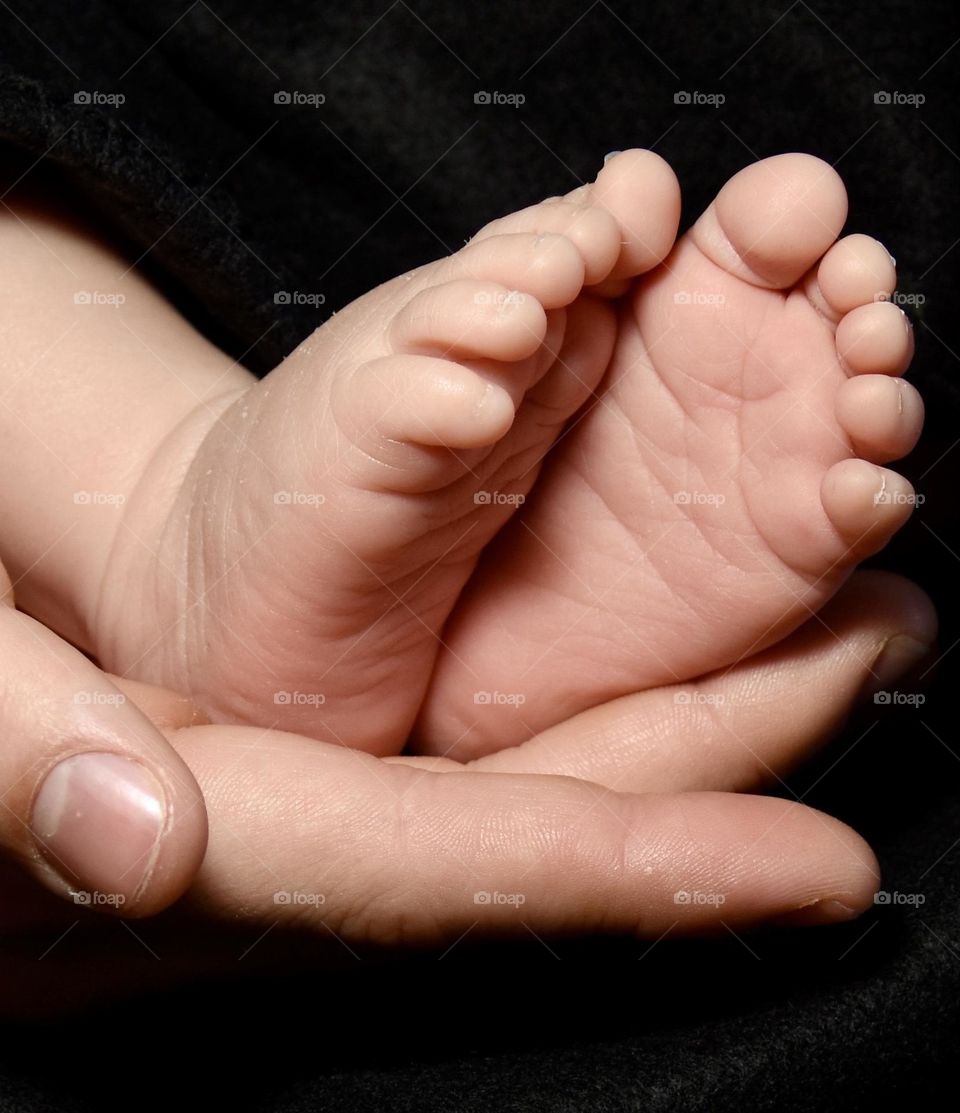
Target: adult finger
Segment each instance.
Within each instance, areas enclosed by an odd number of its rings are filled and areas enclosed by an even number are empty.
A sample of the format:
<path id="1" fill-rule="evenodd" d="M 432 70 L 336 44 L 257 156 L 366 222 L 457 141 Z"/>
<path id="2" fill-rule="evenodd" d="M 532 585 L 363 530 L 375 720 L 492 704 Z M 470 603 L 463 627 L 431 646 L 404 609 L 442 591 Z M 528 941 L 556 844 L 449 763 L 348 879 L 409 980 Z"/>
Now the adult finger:
<path id="1" fill-rule="evenodd" d="M 721 921 L 734 930 L 791 916 L 813 923 L 852 918 L 869 906 L 879 878 L 875 857 L 861 838 L 840 822 L 792 801 L 721 793 L 627 795 L 565 777 L 460 772 L 438 773 L 281 733 L 234 726 L 201 726 L 171 735 L 204 790 L 210 821 L 210 846 L 189 902 L 204 913 L 268 924 L 313 925 L 348 943 L 450 943 L 467 931 L 489 934 L 616 932 L 656 938 L 665 932 L 698 933 L 721 930 Z"/>
<path id="2" fill-rule="evenodd" d="M 0 606 L 0 657 L 5 663 L 0 699 L 0 846 L 57 894 L 101 910 L 134 917 L 156 912 L 178 898 L 194 878 L 206 845 L 206 814 L 202 797 L 190 770 L 146 716 L 91 661 L 39 623 L 9 606 Z M 13 600 L 4 572 L 0 595 L 8 605 Z"/>
<path id="3" fill-rule="evenodd" d="M 576 776 L 625 791 L 752 790 L 781 778 L 838 730 L 860 698 L 891 686 L 929 655 L 936 637 L 936 615 L 926 593 L 904 578 L 881 571 L 857 573 L 833 600 L 793 635 L 762 653 L 692 683 L 659 688 L 621 698 L 582 713 L 520 745 L 479 759 L 470 767 L 486 771 L 552 773 Z"/>

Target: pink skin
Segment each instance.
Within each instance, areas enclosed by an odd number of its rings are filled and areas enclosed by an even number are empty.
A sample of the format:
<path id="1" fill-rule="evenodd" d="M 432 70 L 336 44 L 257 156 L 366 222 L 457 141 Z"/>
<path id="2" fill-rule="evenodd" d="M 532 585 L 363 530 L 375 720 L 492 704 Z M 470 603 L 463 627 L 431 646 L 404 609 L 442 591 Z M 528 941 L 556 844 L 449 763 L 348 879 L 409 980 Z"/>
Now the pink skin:
<path id="1" fill-rule="evenodd" d="M 647 936 L 747 929 L 762 922 L 831 923 L 869 908 L 878 880 L 876 860 L 861 839 L 837 821 L 790 801 L 742 795 L 783 774 L 835 730 L 859 695 L 892 684 L 927 652 L 936 625 L 923 593 L 893 576 L 857 574 L 806 627 L 749 660 L 683 685 L 630 693 L 469 765 L 431 756 L 376 758 L 302 736 L 242 726 L 195 726 L 204 716 L 183 697 L 100 671 L 82 652 L 13 607 L 12 586 L 0 568 L 0 653 L 7 664 L 2 730 L 0 835 L 5 1013 L 56 1008 L 136 985 L 162 984 L 205 968 L 237 970 L 236 940 L 223 934 L 225 920 L 289 960 L 289 939 L 272 925 L 313 929 L 308 951 L 335 932 L 346 943 L 454 943 L 469 930 L 479 935 L 610 931 Z M 0 416 L 10 482 L 0 487 L 4 551 L 12 554 L 19 602 L 94 655 L 112 644 L 103 602 L 114 599 L 124 638 L 139 626 L 140 650 L 124 671 L 133 674 L 158 642 L 176 663 L 178 644 L 144 570 L 178 551 L 180 473 L 161 464 L 199 460 L 198 445 L 231 407 L 248 456 L 256 457 L 258 432 L 243 425 L 273 386 L 254 396 L 247 377 L 204 342 L 141 280 L 83 227 L 16 199 L 0 218 L 6 307 Z M 610 250 L 611 210 L 550 213 L 570 234 L 528 237 L 582 262 L 541 268 L 544 316 L 522 298 L 502 302 L 505 312 L 484 316 L 492 301 L 459 301 L 464 339 L 449 333 L 450 314 L 427 293 L 415 312 L 386 315 L 392 344 L 427 347 L 423 317 L 445 344 L 490 342 L 484 359 L 448 360 L 430 350 L 401 351 L 382 387 L 399 405 L 372 408 L 373 421 L 418 427 L 420 455 L 388 436 L 366 442 L 418 465 L 403 470 L 374 461 L 417 544 L 417 515 L 451 510 L 435 493 L 450 455 L 425 440 L 441 426 L 463 443 L 496 433 L 501 416 L 475 396 L 469 371 L 511 393 L 510 371 L 533 359 L 530 330 L 570 341 L 562 372 L 536 404 L 569 406 L 582 386 L 573 367 L 595 368 L 595 331 L 570 329 L 582 301 L 588 313 L 666 251 L 673 232 L 647 242 L 624 220 Z M 837 419 L 864 455 L 881 460 L 904 439 L 896 417 L 910 414 L 910 391 L 870 381 L 880 362 L 895 376 L 906 363 L 890 354 L 890 306 L 864 306 L 841 318 L 837 335 L 844 366 L 877 398 L 837 391 Z M 72 903 L 77 887 L 127 897 L 120 914 L 145 915 L 185 898 L 149 932 L 165 961 L 135 947 L 118 956 L 115 926 Z M 188 509 L 199 531 L 253 523 L 261 505 L 229 490 L 230 470 Z M 847 458 L 831 481 L 832 518 L 859 513 L 869 473 Z M 630 173 L 645 167 L 670 185 L 659 163 L 641 155 L 611 166 L 594 188 L 612 209 L 629 196 Z M 358 418 L 370 394 L 340 389 L 335 431 L 369 432 Z M 290 530 L 278 552 L 307 573 L 325 554 Z M 121 309 L 77 304 L 76 288 L 108 290 L 120 280 L 128 296 Z M 516 240 L 493 233 L 470 249 L 490 266 L 502 266 Z M 820 281 L 803 286 L 828 320 L 837 292 L 823 267 Z M 437 390 L 412 401 L 396 386 L 404 374 L 427 380 L 455 405 L 437 405 Z M 475 901 L 477 888 L 524 895 L 523 909 Z M 277 890 L 324 894 L 324 904 L 278 903 Z M 723 903 L 678 901 L 677 892 L 695 890 L 723 896 Z M 349 369 L 338 384 L 376 369 L 382 354 Z M 368 732 L 379 708 L 360 703 L 357 729 Z M 310 380 L 309 342 L 291 376 Z M 360 451 L 342 480 L 368 476 Z M 44 962 L 22 962 L 41 932 Z M 577 298 L 562 319 L 547 301 Z M 597 283 L 582 300 L 574 291 L 588 274 Z M 290 477 L 314 462 L 292 453 Z M 199 594 L 189 604 L 222 620 Z M 290 398 L 291 428 L 307 421 Z M 125 548 L 141 560 L 108 560 Z M 455 421 L 464 400 L 471 420 Z M 528 336 L 507 327 L 524 319 Z"/>
<path id="2" fill-rule="evenodd" d="M 450 947 L 469 931 L 475 938 L 608 932 L 648 938 L 748 931 L 759 924 L 823 925 L 849 919 L 871 906 L 880 875 L 871 849 L 847 826 L 797 802 L 740 794 L 784 774 L 836 729 L 858 697 L 899 681 L 935 636 L 930 603 L 914 585 L 881 573 L 861 573 L 846 586 L 818 620 L 755 659 L 686 687 L 682 703 L 675 688 L 647 691 L 589 711 L 536 739 L 478 761 L 468 769 L 446 758 L 398 757 L 380 760 L 303 737 L 249 727 L 204 725 L 195 708 L 176 694 L 100 673 L 88 660 L 22 614 L 0 607 L 0 646 L 13 696 L 0 707 L 6 745 L 0 772 L 6 806 L 0 812 L 0 927 L 0 1014 L 6 1018 L 60 1012 L 137 988 L 167 986 L 205 971 L 239 974 L 272 965 L 320 964 L 371 945 Z M 195 776 L 210 816 L 210 839 L 201 863 L 188 843 L 203 804 L 177 799 L 146 890 L 136 907 L 82 907 L 43 891 L 25 871 L 57 893 L 90 887 L 115 895 L 129 867 L 106 852 L 91 877 L 71 872 L 78 860 L 31 842 L 29 803 L 51 759 L 83 750 L 112 748 L 115 762 L 145 761 L 168 783 Z M 186 887 L 179 905 L 144 926 L 151 947 L 116 947 L 118 929 L 102 912 L 139 915 L 170 903 Z M 79 722 L 71 716 L 78 684 L 129 700 L 95 701 Z M 121 818 L 90 797 L 84 809 L 88 825 Z M 490 891 L 521 896 L 523 904 L 477 900 Z M 303 948 L 282 929 L 297 928 Z M 152 729 L 160 745 L 143 746 Z M 713 702 L 706 718 L 700 696 Z"/>
<path id="3" fill-rule="evenodd" d="M 893 265 L 877 242 L 857 236 L 831 247 L 845 218 L 846 196 L 834 171 L 806 155 L 779 156 L 741 171 L 673 252 L 680 195 L 671 169 L 651 152 L 628 151 L 608 161 L 595 183 L 490 224 L 459 253 L 389 282 L 339 313 L 258 385 L 189 329 L 149 286 L 122 270 L 126 301 L 114 309 L 73 305 L 76 288 L 111 290 L 123 263 L 67 226 L 31 212 L 0 224 L 10 249 L 9 298 L 40 287 L 35 327 L 12 330 L 5 357 L 12 379 L 1 421 L 22 475 L 0 493 L 0 511 L 17 524 L 4 541 L 24 604 L 114 672 L 190 693 L 214 719 L 281 727 L 381 755 L 400 751 L 434 677 L 417 729 L 422 752 L 468 758 L 518 741 L 604 699 L 719 667 L 783 636 L 834 592 L 856 560 L 883 544 L 909 511 L 909 486 L 877 465 L 908 450 L 920 429 L 920 400 L 898 376 L 909 362 L 910 335 L 894 307 L 873 301 L 893 288 Z M 70 352 L 38 377 L 35 335 L 68 335 Z M 108 454 L 92 451 L 104 424 L 123 433 Z M 107 493 L 111 501 L 76 504 L 77 489 Z M 526 495 L 522 516 L 491 545 Z M 515 697 L 477 702 L 480 691 Z"/>
<path id="4" fill-rule="evenodd" d="M 834 242 L 846 216 L 846 192 L 834 171 L 809 155 L 784 155 L 749 167 L 736 176 L 666 260 L 625 294 L 620 311 L 616 350 L 598 394 L 556 447 L 527 505 L 486 554 L 444 633 L 444 645 L 418 729 L 418 750 L 467 760 L 517 742 L 599 702 L 731 664 L 782 638 L 832 596 L 857 561 L 881 547 L 911 512 L 911 487 L 900 475 L 876 466 L 908 453 L 920 433 L 923 409 L 917 392 L 899 377 L 913 352 L 909 328 L 901 312 L 885 302 L 895 284 L 894 264 L 882 246 L 864 235 Z M 498 694 L 478 703 L 477 689 Z"/>

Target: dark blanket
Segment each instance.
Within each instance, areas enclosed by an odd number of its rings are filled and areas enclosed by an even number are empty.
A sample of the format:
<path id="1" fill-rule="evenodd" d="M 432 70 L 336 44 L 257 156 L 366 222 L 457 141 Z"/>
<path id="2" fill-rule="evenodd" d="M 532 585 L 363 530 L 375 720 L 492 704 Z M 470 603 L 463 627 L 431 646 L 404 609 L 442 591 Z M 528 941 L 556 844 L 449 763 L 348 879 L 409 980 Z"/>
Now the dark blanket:
<path id="1" fill-rule="evenodd" d="M 960 784 L 953 698 L 960 538 L 953 512 L 958 471 L 958 151 L 954 77 L 960 54 L 952 4 L 747 2 L 629 4 L 622 0 L 514 6 L 368 0 L 348 5 L 256 0 L 156 0 L 143 4 L 11 0 L 0 4 L 0 140 L 53 162 L 200 328 L 258 373 L 265 372 L 332 311 L 386 278 L 458 247 L 483 221 L 591 178 L 607 150 L 653 145 L 679 172 L 688 224 L 727 176 L 755 158 L 797 148 L 836 163 L 849 186 L 853 229 L 877 235 L 898 254 L 902 291 L 918 295 L 916 381 L 928 399 L 929 431 L 904 469 L 927 499 L 910 526 L 878 563 L 911 574 L 934 596 L 944 622 L 941 674 L 922 709 L 869 709 L 791 789 L 852 824 L 878 849 L 888 890 L 924 894 L 922 906 L 882 907 L 851 925 L 740 941 L 639 945 L 607 941 L 469 949 L 322 978 L 275 979 L 254 989 L 220 985 L 125 1005 L 48 1030 L 6 1030 L 0 1043 L 0 1107 L 12 1110 L 93 1110 L 179 1105 L 288 1110 L 851 1110 L 897 1094 L 921 1109 L 953 1067 L 960 993 Z"/>

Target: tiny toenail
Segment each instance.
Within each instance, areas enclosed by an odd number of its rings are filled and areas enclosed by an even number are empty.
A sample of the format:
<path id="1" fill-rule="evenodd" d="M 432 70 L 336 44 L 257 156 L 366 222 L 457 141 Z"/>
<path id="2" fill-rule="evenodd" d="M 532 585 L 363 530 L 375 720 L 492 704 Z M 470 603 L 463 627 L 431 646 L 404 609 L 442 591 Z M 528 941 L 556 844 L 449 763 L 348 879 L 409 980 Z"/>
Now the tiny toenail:
<path id="1" fill-rule="evenodd" d="M 908 635 L 896 635 L 886 643 L 872 665 L 862 693 L 864 698 L 869 698 L 912 672 L 924 660 L 930 655 L 932 647 Z"/>
<path id="2" fill-rule="evenodd" d="M 619 150 L 614 150 L 607 153 L 604 157 L 604 163 L 605 163 L 614 157 L 623 152 Z"/>

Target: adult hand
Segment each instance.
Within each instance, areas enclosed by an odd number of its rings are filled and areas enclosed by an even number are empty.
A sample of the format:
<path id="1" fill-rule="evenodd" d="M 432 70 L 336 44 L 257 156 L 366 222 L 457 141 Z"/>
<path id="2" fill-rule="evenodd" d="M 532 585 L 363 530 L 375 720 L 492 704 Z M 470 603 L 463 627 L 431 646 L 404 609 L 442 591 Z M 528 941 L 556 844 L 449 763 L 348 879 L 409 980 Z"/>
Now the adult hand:
<path id="1" fill-rule="evenodd" d="M 933 639 L 933 616 L 922 592 L 896 577 L 860 574 L 810 626 L 755 659 L 685 690 L 724 698 L 678 701 L 675 688 L 646 693 L 595 710 L 516 750 L 493 755 L 471 766 L 423 758 L 377 758 L 292 735 L 237 726 L 187 726 L 181 700 L 140 685 L 140 694 L 204 789 L 210 821 L 209 851 L 184 902 L 155 922 L 165 963 L 143 958 L 154 980 L 240 956 L 237 940 L 224 934 L 224 923 L 246 926 L 254 938 L 277 925 L 303 928 L 346 945 L 455 942 L 462 934 L 542 934 L 610 931 L 649 936 L 744 928 L 767 921 L 822 923 L 851 918 L 869 906 L 880 876 L 869 846 L 846 826 L 797 802 L 704 789 L 748 788 L 783 772 L 838 726 L 863 688 L 888 685 L 912 662 L 903 634 L 924 645 Z M 79 968 L 67 944 L 57 944 L 40 969 L 6 956 L 10 985 L 50 978 L 61 1001 L 65 985 L 88 986 L 94 959 L 86 948 Z M 34 908 L 27 948 L 49 947 L 79 914 L 50 904 Z M 130 969 L 108 945 L 95 981 L 97 993 L 128 984 Z M 591 781 L 541 771 L 578 767 Z M 104 934 L 121 926 L 100 921 Z M 504 770 L 508 757 L 519 771 Z"/>

